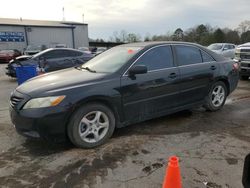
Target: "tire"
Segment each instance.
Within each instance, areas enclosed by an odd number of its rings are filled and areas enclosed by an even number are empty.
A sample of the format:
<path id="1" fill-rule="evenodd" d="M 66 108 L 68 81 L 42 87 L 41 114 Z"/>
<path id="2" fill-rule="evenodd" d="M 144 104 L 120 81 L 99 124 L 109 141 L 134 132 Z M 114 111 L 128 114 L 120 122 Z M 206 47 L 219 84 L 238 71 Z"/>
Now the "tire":
<path id="1" fill-rule="evenodd" d="M 226 85 L 222 81 L 218 81 L 211 86 L 208 96 L 206 97 L 206 101 L 204 106 L 206 110 L 211 111 L 216 111 L 221 109 L 225 103 L 227 96 L 228 93 Z"/>
<path id="2" fill-rule="evenodd" d="M 240 79 L 243 80 L 248 80 L 249 78 L 249 76 L 240 76 Z"/>
<path id="3" fill-rule="evenodd" d="M 69 123 L 67 129 L 68 136 L 71 142 L 76 146 L 82 148 L 93 148 L 97 146 L 101 145 L 107 141 L 112 135 L 114 131 L 115 127 L 115 117 L 113 113 L 109 108 L 104 105 L 97 103 L 90 103 L 81 107 L 75 112 L 71 118 Z"/>

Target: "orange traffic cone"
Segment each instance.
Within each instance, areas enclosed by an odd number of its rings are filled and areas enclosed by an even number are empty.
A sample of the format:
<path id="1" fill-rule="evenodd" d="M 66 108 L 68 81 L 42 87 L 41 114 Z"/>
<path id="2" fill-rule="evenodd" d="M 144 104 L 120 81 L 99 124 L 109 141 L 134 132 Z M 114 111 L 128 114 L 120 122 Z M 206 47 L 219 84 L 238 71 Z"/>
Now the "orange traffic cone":
<path id="1" fill-rule="evenodd" d="M 178 162 L 179 161 L 178 157 L 174 156 L 171 156 L 169 159 L 168 166 L 166 170 L 166 174 L 164 180 L 162 188 L 181 188 L 182 186 L 181 181 L 181 177 L 180 170 Z"/>

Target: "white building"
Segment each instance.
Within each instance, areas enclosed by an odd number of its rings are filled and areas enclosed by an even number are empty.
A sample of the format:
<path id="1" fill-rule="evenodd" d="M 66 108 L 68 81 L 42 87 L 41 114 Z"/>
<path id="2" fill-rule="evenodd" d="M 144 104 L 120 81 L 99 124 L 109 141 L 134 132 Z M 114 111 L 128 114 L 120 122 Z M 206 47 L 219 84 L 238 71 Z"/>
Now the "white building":
<path id="1" fill-rule="evenodd" d="M 17 49 L 21 51 L 29 45 L 35 45 L 37 46 L 42 45 L 46 45 L 49 49 L 49 47 L 53 47 L 57 44 L 66 44 L 69 48 L 87 47 L 89 46 L 88 33 L 88 25 L 83 23 L 76 22 L 58 21 L 48 21 L 34 20 L 14 19 L 0 18 L 0 50 L 5 49 Z"/>

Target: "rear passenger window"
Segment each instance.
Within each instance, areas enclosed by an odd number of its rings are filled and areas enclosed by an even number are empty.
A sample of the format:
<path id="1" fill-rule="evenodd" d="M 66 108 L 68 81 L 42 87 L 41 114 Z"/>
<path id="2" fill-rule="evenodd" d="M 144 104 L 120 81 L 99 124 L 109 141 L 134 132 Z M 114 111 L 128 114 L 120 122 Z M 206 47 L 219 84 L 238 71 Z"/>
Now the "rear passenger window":
<path id="1" fill-rule="evenodd" d="M 69 56 L 72 57 L 82 56 L 84 54 L 82 52 L 74 51 L 68 51 Z"/>
<path id="2" fill-rule="evenodd" d="M 203 62 L 211 62 L 215 60 L 209 55 L 205 52 L 203 51 L 201 51 Z"/>
<path id="3" fill-rule="evenodd" d="M 187 46 L 175 45 L 176 53 L 179 65 L 181 66 L 183 65 L 187 65 L 200 63 L 204 62 L 202 60 L 201 54 L 199 49 L 191 46 Z"/>
<path id="4" fill-rule="evenodd" d="M 162 69 L 166 68 L 173 67 L 173 60 L 172 51 L 170 46 L 160 46 L 162 47 L 157 47 L 150 50 L 143 55 L 136 63 L 136 65 L 143 65 L 147 66 L 148 70 L 148 71 Z"/>

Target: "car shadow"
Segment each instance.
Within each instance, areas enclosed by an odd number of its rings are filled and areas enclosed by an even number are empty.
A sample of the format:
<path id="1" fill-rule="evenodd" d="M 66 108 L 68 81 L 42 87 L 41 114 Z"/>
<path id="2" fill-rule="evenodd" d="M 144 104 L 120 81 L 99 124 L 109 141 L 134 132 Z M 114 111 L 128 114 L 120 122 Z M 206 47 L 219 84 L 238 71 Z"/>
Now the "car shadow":
<path id="1" fill-rule="evenodd" d="M 26 139 L 24 143 L 22 145 L 26 150 L 27 148 L 27 152 L 33 156 L 47 156 L 58 153 L 66 151 L 71 149 L 75 147 L 68 141 L 57 143 L 42 140 L 30 139 Z"/>

